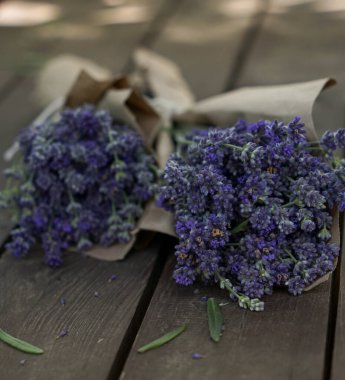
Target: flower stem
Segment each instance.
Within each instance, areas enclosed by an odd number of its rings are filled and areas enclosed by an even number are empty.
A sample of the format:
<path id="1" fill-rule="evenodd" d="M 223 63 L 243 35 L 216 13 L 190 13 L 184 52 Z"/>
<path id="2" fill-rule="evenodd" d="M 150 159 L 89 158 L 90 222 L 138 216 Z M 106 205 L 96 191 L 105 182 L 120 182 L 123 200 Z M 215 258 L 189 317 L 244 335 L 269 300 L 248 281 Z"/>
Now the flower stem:
<path id="1" fill-rule="evenodd" d="M 234 148 L 232 149 L 241 150 L 242 152 L 243 148 L 232 144 L 224 143 L 226 144 L 222 144 L 222 146 L 227 147 Z"/>
<path id="2" fill-rule="evenodd" d="M 220 288 L 228 290 L 230 294 L 230 296 L 237 298 L 239 306 L 245 309 L 248 309 L 252 311 L 263 311 L 264 309 L 264 302 L 261 301 L 257 298 L 252 298 L 252 299 L 245 295 L 238 292 L 234 286 L 230 281 L 230 280 L 225 278 L 220 275 L 218 271 L 216 271 L 215 274 L 219 281 Z"/>
<path id="3" fill-rule="evenodd" d="M 193 141 L 184 139 L 185 138 L 177 137 L 176 138 L 177 143 L 186 145 L 190 145 L 194 142 Z"/>
<path id="4" fill-rule="evenodd" d="M 306 150 L 315 150 L 324 151 L 324 149 L 320 147 L 314 146 L 316 147 L 308 146 L 310 147 L 305 147 Z"/>
<path id="5" fill-rule="evenodd" d="M 286 204 L 282 205 L 283 208 L 286 208 L 294 205 L 298 205 L 298 200 L 297 198 L 292 201 Z"/>
<path id="6" fill-rule="evenodd" d="M 292 260 L 296 263 L 298 262 L 298 261 L 288 249 L 284 249 L 284 250 Z"/>
<path id="7" fill-rule="evenodd" d="M 161 177 L 160 176 L 160 172 L 158 168 L 159 167 L 154 166 L 156 165 L 150 164 L 149 167 L 153 173 L 154 173 L 157 178 Z"/>
<path id="8" fill-rule="evenodd" d="M 240 297 L 239 295 L 232 284 L 231 284 L 230 280 L 226 279 L 220 275 L 218 271 L 217 270 L 216 275 L 220 282 L 220 287 L 226 288 L 230 293 L 232 295 L 239 299 Z"/>

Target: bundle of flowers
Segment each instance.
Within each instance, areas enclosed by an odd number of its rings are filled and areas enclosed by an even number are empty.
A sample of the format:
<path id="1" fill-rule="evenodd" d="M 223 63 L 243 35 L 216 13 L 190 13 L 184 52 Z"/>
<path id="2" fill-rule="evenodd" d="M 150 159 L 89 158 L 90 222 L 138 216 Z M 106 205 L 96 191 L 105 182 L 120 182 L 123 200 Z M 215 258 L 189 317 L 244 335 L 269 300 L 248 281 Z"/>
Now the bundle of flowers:
<path id="1" fill-rule="evenodd" d="M 345 208 L 345 161 L 335 158 L 334 151 L 338 148 L 345 148 L 345 130 L 325 133 L 319 142 L 308 142 L 304 125 L 297 116 L 289 125 L 276 121 L 261 121 L 251 124 L 241 121 L 231 128 L 202 130 L 196 130 L 187 135 L 178 153 L 174 153 L 168 161 L 162 177 L 162 184 L 160 188 L 159 205 L 174 214 L 179 243 L 176 247 L 177 262 L 173 276 L 178 284 L 189 285 L 200 279 L 207 284 L 216 283 L 229 291 L 230 297 L 242 307 L 258 311 L 263 309 L 264 304 L 261 300 L 265 294 L 271 294 L 275 285 L 286 286 L 291 294 L 297 295 L 316 280 L 334 269 L 340 246 L 331 241 L 332 211 L 339 207 L 342 212 Z"/>
<path id="2" fill-rule="evenodd" d="M 14 255 L 18 257 L 25 255 L 36 241 L 42 244 L 45 254 L 44 261 L 51 266 L 59 266 L 62 262 L 63 251 L 74 247 L 83 253 L 95 244 L 106 246 L 116 243 L 125 243 L 129 241 L 136 222 L 141 215 L 145 204 L 152 195 L 155 178 L 155 159 L 146 151 L 142 139 L 137 132 L 125 125 L 115 123 L 109 113 L 104 110 L 97 110 L 94 106 L 85 105 L 78 108 L 62 110 L 56 121 L 48 121 L 38 126 L 27 128 L 19 137 L 20 149 L 17 161 L 5 173 L 8 178 L 7 187 L 1 194 L 1 206 L 16 210 L 16 228 L 12 230 L 11 239 L 6 248 Z"/>

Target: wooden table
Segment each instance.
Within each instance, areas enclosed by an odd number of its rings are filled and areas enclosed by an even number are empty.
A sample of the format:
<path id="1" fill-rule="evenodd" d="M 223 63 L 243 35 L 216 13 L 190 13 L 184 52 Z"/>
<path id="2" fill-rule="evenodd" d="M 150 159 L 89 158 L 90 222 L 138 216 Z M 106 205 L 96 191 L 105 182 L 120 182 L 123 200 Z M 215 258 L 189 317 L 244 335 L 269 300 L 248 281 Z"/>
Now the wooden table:
<path id="1" fill-rule="evenodd" d="M 339 380 L 344 378 L 345 362 L 345 268 L 340 265 L 330 281 L 299 297 L 289 296 L 286 291 L 278 291 L 266 300 L 266 310 L 262 313 L 246 312 L 233 303 L 223 308 L 226 328 L 220 343 L 214 344 L 209 340 L 204 296 L 212 296 L 226 302 L 226 294 L 220 290 L 198 286 L 184 288 L 177 286 L 171 278 L 173 264 L 173 240 L 158 236 L 146 250 L 132 252 L 124 262 L 107 263 L 73 254 L 67 255 L 65 267 L 57 270 L 47 268 L 42 262 L 42 254 L 38 246 L 25 260 L 17 261 L 2 249 L 0 263 L 0 324 L 2 328 L 45 349 L 44 356 L 29 356 L 0 343 L 0 379 L 51 380 L 174 379 L 263 379 Z M 339 80 L 338 98 L 343 104 L 345 85 L 345 5 L 343 1 L 320 0 L 275 0 L 196 0 L 86 1 L 48 0 L 62 9 L 60 20 L 42 26 L 17 28 L 0 28 L 0 148 L 3 153 L 20 129 L 28 124 L 39 111 L 32 94 L 36 72 L 44 61 L 66 51 L 90 58 L 118 73 L 131 69 L 130 54 L 136 46 L 144 45 L 175 60 L 180 66 L 197 97 L 201 98 L 240 86 L 285 83 L 333 76 Z M 143 354 L 137 354 L 138 347 L 183 323 L 189 323 L 188 331 L 162 348 Z M 0 235 L 2 244 L 8 239 L 9 217 L 2 212 L 0 220 Z M 110 24 L 103 25 L 100 10 L 110 15 Z M 66 337 L 55 339 L 64 328 L 69 331 Z M 204 356 L 199 361 L 191 358 L 196 351 Z M 323 129 L 332 129 L 332 117 Z M 111 274 L 117 274 L 117 280 L 109 283 Z M 66 298 L 66 305 L 60 305 L 60 297 Z M 0 170 L 6 166 L 1 160 Z"/>

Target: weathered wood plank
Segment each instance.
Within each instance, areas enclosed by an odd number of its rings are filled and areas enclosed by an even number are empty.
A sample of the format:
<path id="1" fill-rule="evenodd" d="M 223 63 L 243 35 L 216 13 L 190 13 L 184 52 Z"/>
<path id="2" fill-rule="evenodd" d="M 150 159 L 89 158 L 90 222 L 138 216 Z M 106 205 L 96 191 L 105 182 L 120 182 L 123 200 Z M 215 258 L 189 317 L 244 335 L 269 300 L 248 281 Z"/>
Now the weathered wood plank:
<path id="1" fill-rule="evenodd" d="M 225 330 L 220 342 L 216 344 L 210 340 L 207 323 L 206 302 L 202 300 L 202 296 L 214 297 L 220 302 L 227 302 L 226 293 L 218 289 L 199 286 L 185 288 L 176 285 L 171 278 L 174 262 L 172 257 L 158 285 L 144 321 L 123 372 L 122 379 L 171 379 L 182 378 L 187 380 L 216 378 L 221 379 L 255 379 L 259 380 L 276 379 L 323 379 L 318 362 L 323 362 L 324 352 L 320 345 L 325 346 L 325 333 L 321 342 L 318 330 L 327 331 L 329 292 L 329 284 L 324 284 L 309 293 L 299 297 L 288 296 L 285 291 L 276 291 L 274 296 L 265 298 L 266 306 L 264 313 L 245 312 L 232 302 L 222 308 L 225 321 Z M 183 323 L 189 323 L 187 331 L 174 341 L 157 350 L 141 354 L 136 352 L 137 348 Z M 196 362 L 192 358 L 192 353 L 199 353 L 204 357 Z"/>
<path id="2" fill-rule="evenodd" d="M 127 62 L 133 49 L 143 38 L 147 33 L 154 37 L 159 31 L 156 27 L 159 19 L 166 16 L 165 8 L 169 9 L 167 13 L 173 12 L 175 2 L 163 0 L 133 0 L 115 3 L 111 6 L 106 6 L 107 2 L 83 1 L 65 1 L 52 0 L 48 2 L 60 9 L 60 15 L 55 21 L 50 23 L 31 27 L 0 27 L 0 54 L 2 58 L 0 62 L 0 77 L 4 75 L 27 76 L 36 73 L 46 61 L 60 54 L 68 54 L 79 55 L 92 60 L 111 69 L 116 73 L 120 72 Z"/>
<path id="3" fill-rule="evenodd" d="M 49 54 L 49 58 L 61 54 L 71 54 L 90 59 L 110 69 L 116 74 L 122 71 L 127 63 L 134 48 L 143 39 L 146 34 L 151 34 L 151 28 L 155 29 L 155 24 L 159 22 L 160 17 L 165 16 L 165 9 L 174 12 L 174 2 L 163 0 L 132 0 L 119 3 L 118 6 L 108 7 L 100 2 L 88 1 L 89 7 L 81 12 L 76 9 L 66 17 L 53 24 L 40 27 L 36 29 L 36 39 L 52 43 L 59 41 L 53 52 Z M 154 30 L 154 37 L 158 31 Z"/>
<path id="4" fill-rule="evenodd" d="M 8 74 L 8 73 L 0 71 L 0 91 L 1 91 L 3 87 L 7 84 L 10 78 Z"/>
<path id="5" fill-rule="evenodd" d="M 335 6 L 333 13 L 330 1 L 320 0 L 316 2 L 298 2 L 289 0 L 282 2 L 271 2 L 270 13 L 265 17 L 262 32 L 258 34 L 256 42 L 247 59 L 243 64 L 242 72 L 237 81 L 237 86 L 277 84 L 311 80 L 324 77 L 332 77 L 336 79 L 338 84 L 334 90 L 335 95 L 330 106 L 331 113 L 330 120 L 319 129 L 323 131 L 329 128 L 329 121 L 333 121 L 338 125 L 344 125 L 344 115 L 342 111 L 345 98 L 345 73 L 343 69 L 345 62 L 345 56 L 339 47 L 345 31 L 345 25 L 339 14 L 341 8 L 337 11 Z"/>
<path id="6" fill-rule="evenodd" d="M 29 380 L 48 379 L 106 379 L 114 363 L 115 356 L 129 327 L 148 282 L 160 247 L 156 244 L 148 249 L 138 252 L 134 252 L 123 262 L 104 262 L 70 253 L 64 267 L 58 270 L 49 269 L 42 262 L 42 254 L 39 250 L 30 254 L 29 258 L 20 261 L 7 255 L 1 259 L 0 268 L 1 287 L 0 292 L 1 327 L 11 333 L 44 348 L 45 352 L 43 356 L 29 356 L 0 343 L 0 352 L 2 373 L 6 375 L 6 379 L 13 380 L 24 377 Z M 68 330 L 68 335 L 57 340 L 57 336 L 64 330 Z M 111 282 L 107 281 L 114 273 L 118 278 Z M 63 297 L 66 301 L 66 305 L 62 306 L 59 301 Z M 23 367 L 19 362 L 24 359 L 28 360 Z"/>
<path id="7" fill-rule="evenodd" d="M 233 69 L 235 58 L 242 41 L 256 14 L 261 10 L 262 4 L 260 0 L 227 1 L 223 0 L 209 1 L 189 0 L 184 3 L 170 20 L 153 47 L 155 51 L 175 61 L 180 67 L 182 72 L 190 84 L 193 91 L 199 99 L 216 94 L 223 90 L 229 74 Z"/>
<path id="8" fill-rule="evenodd" d="M 220 301 L 224 301 L 226 295 L 216 289 L 199 287 L 199 294 L 194 294 L 196 287 L 187 289 L 176 286 L 171 278 L 173 266 L 171 259 L 162 276 L 123 372 L 123 379 L 168 379 L 177 378 L 192 379 L 196 378 L 207 379 L 214 377 L 220 379 L 227 379 L 231 377 L 238 379 L 323 379 L 325 369 L 328 364 L 326 358 L 326 348 L 329 344 L 329 311 L 331 303 L 332 286 L 330 281 L 299 297 L 288 295 L 286 291 L 278 290 L 270 297 L 266 297 L 266 310 L 262 313 L 254 313 L 241 310 L 234 304 L 223 307 L 226 329 L 219 344 L 212 343 L 209 338 L 207 326 L 206 305 L 199 299 L 203 295 L 216 297 Z M 299 6 L 294 1 L 295 6 L 287 5 L 285 14 L 276 14 L 277 8 L 271 8 L 272 14 L 268 16 L 250 54 L 246 54 L 248 61 L 243 61 L 244 70 L 239 70 L 237 81 L 230 81 L 238 85 L 275 84 L 341 74 L 339 65 L 333 60 L 340 53 L 337 47 L 341 42 L 341 33 L 334 30 L 344 28 L 341 21 L 328 20 L 329 15 L 316 13 L 312 2 Z M 184 322 L 189 322 L 190 326 L 187 332 L 174 341 L 156 351 L 140 355 L 135 351 L 143 344 Z M 329 45 L 326 50 L 333 58 L 324 58 L 324 53 L 319 44 L 320 40 Z M 337 119 L 333 126 L 331 117 L 326 124 L 320 127 L 331 129 L 335 125 L 341 124 L 341 120 Z M 193 361 L 191 355 L 196 352 L 205 356 L 201 360 Z M 334 25 L 329 29 L 323 28 L 320 34 L 320 25 L 330 25 L 331 21 Z M 300 66 L 301 54 L 305 58 Z M 140 375 L 134 368 L 141 368 Z M 187 78 L 191 75 L 186 71 Z M 208 69 L 213 66 L 210 62 Z M 198 62 L 204 61 L 200 57 Z"/>
<path id="9" fill-rule="evenodd" d="M 342 228 L 342 256 L 340 260 L 337 276 L 334 282 L 334 290 L 336 293 L 334 297 L 334 304 L 330 312 L 334 330 L 334 336 L 330 336 L 333 350 L 330 362 L 330 378 L 333 380 L 340 380 L 344 378 L 345 360 L 345 261 L 344 256 L 345 252 L 344 239 L 344 222 Z"/>
<path id="10" fill-rule="evenodd" d="M 263 27 L 257 37 L 256 43 L 250 53 L 248 59 L 243 65 L 242 73 L 237 85 L 241 86 L 257 84 L 264 85 L 312 80 L 322 77 L 335 76 L 342 86 L 345 82 L 345 74 L 343 69 L 345 62 L 345 56 L 339 45 L 343 38 L 345 25 L 342 18 L 345 12 L 344 5 L 337 10 L 335 6 L 331 12 L 332 4 L 328 0 L 310 1 L 303 1 L 285 0 L 287 1 L 271 2 L 269 13 L 265 18 Z M 345 97 L 344 92 L 341 98 Z"/>

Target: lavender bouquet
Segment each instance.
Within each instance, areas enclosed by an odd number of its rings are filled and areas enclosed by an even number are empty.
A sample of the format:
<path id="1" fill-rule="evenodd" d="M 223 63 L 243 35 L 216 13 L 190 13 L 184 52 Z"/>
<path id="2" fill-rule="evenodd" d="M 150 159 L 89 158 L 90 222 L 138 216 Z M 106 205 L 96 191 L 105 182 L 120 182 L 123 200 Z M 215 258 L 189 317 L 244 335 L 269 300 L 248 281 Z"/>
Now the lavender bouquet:
<path id="1" fill-rule="evenodd" d="M 98 110 L 93 106 L 86 105 L 73 109 L 66 109 L 59 114 L 57 121 L 48 121 L 38 126 L 27 128 L 19 137 L 20 151 L 15 165 L 4 173 L 8 178 L 7 187 L 0 195 L 1 206 L 15 211 L 15 227 L 11 234 L 11 240 L 6 247 L 14 256 L 21 257 L 25 255 L 36 241 L 42 244 L 44 251 L 44 261 L 49 265 L 54 267 L 62 265 L 63 251 L 75 247 L 79 252 L 84 252 L 96 244 L 107 246 L 116 243 L 127 243 L 131 238 L 131 232 L 142 213 L 145 203 L 151 198 L 155 179 L 155 160 L 146 150 L 142 139 L 137 132 L 125 125 L 115 124 L 108 111 Z"/>
<path id="2" fill-rule="evenodd" d="M 345 148 L 345 129 L 325 133 L 319 142 L 308 142 L 304 125 L 297 116 L 290 124 L 276 121 L 261 121 L 251 124 L 241 121 L 233 127 L 193 131 L 180 142 L 180 151 L 171 156 L 162 175 L 162 184 L 160 188 L 159 205 L 174 214 L 179 243 L 176 247 L 176 265 L 173 277 L 179 285 L 192 285 L 198 278 L 207 284 L 216 284 L 228 290 L 231 298 L 242 307 L 257 311 L 263 310 L 264 304 L 261 300 L 265 294 L 272 294 L 275 285 L 286 286 L 291 294 L 297 295 L 316 280 L 334 269 L 340 246 L 331 242 L 332 210 L 338 208 L 342 212 L 345 208 L 345 160 L 335 158 L 334 153 L 337 148 Z"/>

